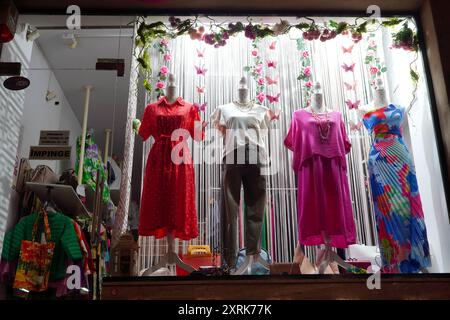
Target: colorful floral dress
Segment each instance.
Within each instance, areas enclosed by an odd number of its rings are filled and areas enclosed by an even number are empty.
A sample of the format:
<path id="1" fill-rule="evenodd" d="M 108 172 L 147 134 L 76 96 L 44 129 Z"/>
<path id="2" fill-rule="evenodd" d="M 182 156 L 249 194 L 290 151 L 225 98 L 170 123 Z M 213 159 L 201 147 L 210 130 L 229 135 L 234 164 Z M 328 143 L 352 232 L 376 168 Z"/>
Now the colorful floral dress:
<path id="1" fill-rule="evenodd" d="M 105 183 L 103 190 L 102 198 L 104 203 L 108 203 L 108 205 L 112 205 L 110 198 L 110 193 L 108 185 L 107 176 L 107 172 L 104 163 L 103 163 L 99 153 L 99 149 L 92 136 L 87 132 L 85 143 L 85 150 L 83 171 L 82 180 L 82 184 L 88 185 L 91 189 L 95 191 L 96 187 L 97 175 L 97 171 L 100 170 L 100 176 Z M 78 173 L 79 160 L 80 156 L 81 146 L 81 135 L 77 139 L 77 156 L 75 164 L 75 172 Z"/>
<path id="2" fill-rule="evenodd" d="M 138 233 L 142 236 L 154 236 L 158 239 L 171 233 L 176 239 L 189 240 L 198 237 L 197 218 L 195 200 L 195 175 L 190 152 L 186 142 L 190 135 L 196 140 L 203 140 L 202 126 L 199 113 L 196 107 L 180 98 L 171 104 L 163 97 L 157 102 L 146 107 L 139 131 L 139 135 L 146 141 L 152 135 L 155 141 L 149 153 L 146 165 L 140 209 Z"/>
<path id="3" fill-rule="evenodd" d="M 401 126 L 405 115 L 404 109 L 391 104 L 387 106 L 365 114 L 363 121 L 365 126 L 374 135 L 374 140 L 369 156 L 369 166 L 370 182 L 375 209 L 379 243 L 384 272 L 397 273 L 415 273 L 431 265 L 429 247 L 419 191 L 413 162 L 409 151 L 402 138 Z"/>

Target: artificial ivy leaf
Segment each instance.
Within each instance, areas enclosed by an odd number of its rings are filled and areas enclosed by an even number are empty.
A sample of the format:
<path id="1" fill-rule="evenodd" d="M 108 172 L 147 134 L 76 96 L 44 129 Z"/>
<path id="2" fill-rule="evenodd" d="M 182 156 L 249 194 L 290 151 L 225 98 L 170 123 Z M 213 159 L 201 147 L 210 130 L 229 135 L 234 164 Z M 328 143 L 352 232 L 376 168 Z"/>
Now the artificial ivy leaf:
<path id="1" fill-rule="evenodd" d="M 356 30 L 357 33 L 362 33 L 360 34 L 367 32 L 367 28 L 366 30 L 367 24 L 368 23 L 366 20 L 365 22 L 358 26 Z"/>
<path id="2" fill-rule="evenodd" d="M 146 78 L 143 83 L 144 88 L 148 91 L 152 91 L 152 88 L 150 83 Z"/>
<path id="3" fill-rule="evenodd" d="M 340 22 L 336 28 L 336 32 L 337 34 L 341 34 L 344 31 L 348 29 L 348 24 L 345 22 Z"/>
<path id="4" fill-rule="evenodd" d="M 419 75 L 415 70 L 411 69 L 410 71 L 410 75 L 413 82 L 416 83 L 417 83 L 419 79 Z"/>
<path id="5" fill-rule="evenodd" d="M 310 25 L 307 23 L 300 23 L 296 25 L 295 26 L 295 27 L 301 30 L 305 29 L 309 29 Z"/>
<path id="6" fill-rule="evenodd" d="M 141 57 L 140 56 L 137 60 L 139 64 L 143 70 L 148 70 L 148 66 L 145 60 Z"/>
<path id="7" fill-rule="evenodd" d="M 382 71 L 383 73 L 387 71 L 387 67 L 382 67 L 381 69 L 381 73 Z"/>
<path id="8" fill-rule="evenodd" d="M 396 18 L 392 18 L 390 19 L 382 22 L 382 26 L 389 27 L 391 27 L 399 24 L 405 20 L 403 19 Z"/>
<path id="9" fill-rule="evenodd" d="M 330 27 L 335 28 L 337 28 L 339 24 L 336 22 L 332 20 L 330 20 L 329 23 Z"/>
<path id="10" fill-rule="evenodd" d="M 164 23 L 161 21 L 157 21 L 159 22 L 152 23 L 146 26 L 143 27 L 147 27 L 149 29 L 155 29 L 160 27 L 164 27 Z"/>
<path id="11" fill-rule="evenodd" d="M 244 69 L 245 72 L 249 72 L 251 69 L 251 67 L 247 66 L 245 66 Z"/>

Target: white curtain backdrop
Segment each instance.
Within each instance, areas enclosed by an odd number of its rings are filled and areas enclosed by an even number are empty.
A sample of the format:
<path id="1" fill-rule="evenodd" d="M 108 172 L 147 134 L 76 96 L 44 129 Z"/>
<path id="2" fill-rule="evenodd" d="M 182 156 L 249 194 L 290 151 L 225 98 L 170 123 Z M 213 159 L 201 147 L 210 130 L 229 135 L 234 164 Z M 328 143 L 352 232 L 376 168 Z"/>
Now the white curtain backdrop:
<path id="1" fill-rule="evenodd" d="M 280 119 L 269 132 L 267 142 L 272 165 L 267 187 L 268 192 L 263 241 L 264 246 L 276 262 L 291 262 L 297 241 L 297 187 L 295 174 L 291 168 L 292 155 L 282 144 L 290 124 L 292 113 L 303 106 L 302 84 L 297 78 L 301 69 L 300 54 L 297 50 L 296 33 L 287 35 L 261 40 L 259 50 L 263 60 L 276 60 L 278 64 L 276 69 L 264 67 L 264 73 L 274 78 L 279 77 L 278 85 L 268 86 L 265 93 L 272 95 L 281 94 L 280 102 L 271 104 L 266 100 L 263 104 L 271 108 L 281 108 L 282 112 Z M 356 222 L 358 243 L 368 245 L 377 245 L 376 229 L 368 179 L 367 158 L 372 140 L 363 126 L 360 130 L 350 131 L 350 122 L 358 123 L 359 119 L 355 111 L 348 109 L 345 102 L 348 98 L 353 101 L 361 100 L 361 105 L 369 103 L 372 98 L 368 66 L 364 63 L 367 45 L 367 38 L 355 45 L 351 55 L 343 53 L 342 46 L 347 47 L 352 43 L 349 37 L 340 36 L 324 43 L 319 41 L 306 42 L 311 55 L 313 80 L 322 83 L 325 105 L 342 113 L 353 146 L 347 158 L 348 164 L 348 174 L 354 217 Z M 186 101 L 200 103 L 207 102 L 206 110 L 200 116 L 207 121 L 217 106 L 236 100 L 239 81 L 242 76 L 247 76 L 251 98 L 255 97 L 255 81 L 242 69 L 253 64 L 251 41 L 242 34 L 230 39 L 227 45 L 218 49 L 185 36 L 171 40 L 169 45 L 173 58 L 168 65 L 171 72 L 175 75 L 179 93 Z M 220 247 L 219 220 L 220 208 L 221 164 L 205 164 L 211 160 L 211 146 L 216 148 L 215 158 L 220 159 L 222 140 L 210 124 L 205 141 L 192 143 L 191 148 L 194 157 L 196 180 L 196 199 L 200 236 L 189 244 L 209 244 L 214 251 Z M 409 63 L 411 55 L 396 57 L 398 50 L 387 49 L 390 43 L 389 33 L 380 28 L 373 37 L 378 46 L 378 56 L 390 66 L 395 65 L 398 59 L 407 59 L 408 64 L 403 63 L 401 71 L 396 68 L 396 77 L 409 82 Z M 156 240 L 152 237 L 140 237 L 140 270 L 158 262 L 159 257 L 166 252 L 165 240 Z M 392 98 L 402 96 L 404 105 L 409 103 L 411 88 L 406 86 L 399 88 L 391 88 L 392 82 L 389 68 L 387 73 L 383 75 L 386 87 Z M 152 48 L 153 66 L 156 74 L 163 62 L 158 52 Z M 341 64 L 355 62 L 354 73 L 344 71 Z M 195 66 L 203 66 L 207 69 L 205 77 L 196 74 Z M 347 90 L 343 82 L 351 83 L 356 82 L 356 91 Z M 144 144 L 144 161 L 150 149 L 152 140 Z M 179 242 L 178 249 L 186 252 L 188 242 Z M 197 86 L 206 87 L 206 92 L 202 96 L 197 93 Z M 422 84 L 418 90 L 427 97 L 426 84 Z M 203 61 L 198 57 L 196 49 L 205 50 Z M 243 246 L 243 224 L 241 220 L 240 242 Z M 269 44 L 277 40 L 275 50 L 269 50 Z M 147 102 L 155 101 L 156 97 L 151 94 Z M 313 251 L 310 247 L 307 251 L 312 256 Z"/>

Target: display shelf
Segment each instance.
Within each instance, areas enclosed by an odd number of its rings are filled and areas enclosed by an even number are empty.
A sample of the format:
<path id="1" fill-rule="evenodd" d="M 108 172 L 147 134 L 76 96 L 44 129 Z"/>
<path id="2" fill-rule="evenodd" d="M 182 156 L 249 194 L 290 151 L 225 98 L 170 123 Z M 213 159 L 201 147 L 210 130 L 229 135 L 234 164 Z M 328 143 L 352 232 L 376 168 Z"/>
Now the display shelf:
<path id="1" fill-rule="evenodd" d="M 53 201 L 58 208 L 65 214 L 72 217 L 89 217 L 91 216 L 89 212 L 79 198 L 72 186 L 56 184 L 47 184 L 43 183 L 27 182 L 25 187 L 34 192 L 41 201 Z"/>
<path id="2" fill-rule="evenodd" d="M 409 299 L 450 299 L 450 274 L 411 274 L 381 275 L 381 289 L 368 290 L 367 281 L 370 275 L 341 274 L 339 275 L 291 275 L 249 276 L 224 276 L 216 277 L 198 276 L 176 277 L 108 277 L 103 280 L 102 296 L 103 300 L 197 300 L 263 300 L 267 299 L 322 300 L 351 300 L 372 299 L 376 300 Z"/>

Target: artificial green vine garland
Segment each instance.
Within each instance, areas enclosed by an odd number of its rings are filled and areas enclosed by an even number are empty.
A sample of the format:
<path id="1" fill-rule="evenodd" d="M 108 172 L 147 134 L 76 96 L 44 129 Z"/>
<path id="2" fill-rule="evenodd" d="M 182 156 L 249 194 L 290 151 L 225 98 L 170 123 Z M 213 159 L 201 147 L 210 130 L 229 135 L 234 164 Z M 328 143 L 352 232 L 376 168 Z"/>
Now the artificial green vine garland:
<path id="1" fill-rule="evenodd" d="M 162 39 L 173 39 L 179 36 L 189 34 L 192 40 L 202 41 L 217 48 L 225 45 L 230 37 L 244 31 L 246 37 L 252 40 L 260 39 L 271 36 L 286 34 L 293 28 L 302 30 L 304 40 L 319 40 L 323 42 L 333 39 L 338 35 L 350 33 L 354 42 L 359 42 L 364 34 L 372 32 L 380 27 L 393 27 L 403 23 L 402 30 L 392 34 L 393 42 L 392 47 L 417 52 L 419 48 L 416 33 L 409 27 L 407 18 L 391 18 L 383 21 L 375 19 L 356 18 L 354 24 L 330 20 L 322 24 L 318 24 L 311 18 L 304 18 L 312 22 L 303 22 L 293 25 L 283 19 L 272 27 L 262 23 L 254 24 L 249 18 L 246 24 L 241 22 L 230 23 L 226 26 L 215 22 L 212 18 L 206 17 L 212 21 L 208 33 L 198 20 L 198 16 L 184 20 L 170 16 L 168 25 L 161 21 L 147 24 L 144 17 L 140 17 L 136 22 L 138 26 L 135 42 L 138 52 L 136 59 L 145 78 L 144 85 L 146 90 L 151 91 L 152 87 L 149 79 L 152 73 L 150 54 L 148 50 L 155 40 Z M 420 75 L 411 67 L 410 73 L 412 80 L 416 84 Z M 357 22 L 364 19 L 362 23 Z"/>

